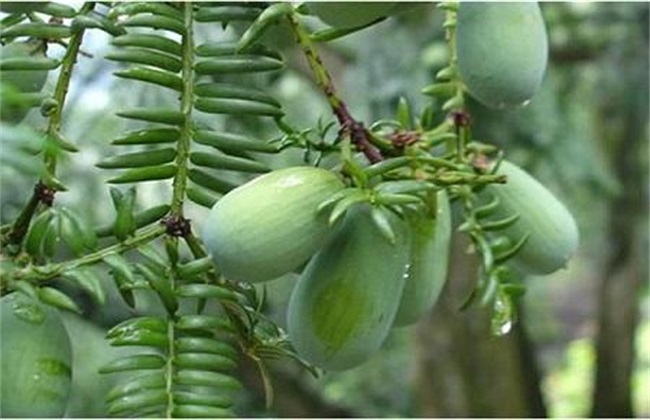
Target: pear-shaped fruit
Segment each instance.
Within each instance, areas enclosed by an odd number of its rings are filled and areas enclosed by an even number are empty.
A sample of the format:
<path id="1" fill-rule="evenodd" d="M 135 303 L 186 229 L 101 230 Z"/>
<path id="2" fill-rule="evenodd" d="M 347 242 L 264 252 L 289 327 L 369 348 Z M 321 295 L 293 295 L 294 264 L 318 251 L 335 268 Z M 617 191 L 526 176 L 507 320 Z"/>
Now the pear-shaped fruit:
<path id="1" fill-rule="evenodd" d="M 485 105 L 494 108 L 499 108 L 522 105 L 530 100 L 541 84 L 548 60 L 548 44 L 545 24 L 537 2 L 461 2 L 457 18 L 457 51 L 458 67 L 461 78 L 470 94 Z"/>
<path id="2" fill-rule="evenodd" d="M 499 199 L 499 206 L 493 216 L 494 220 L 502 219 L 518 213 L 519 219 L 502 232 L 515 244 L 526 234 L 530 235 L 526 243 L 510 261 L 514 266 L 530 274 L 548 274 L 565 267 L 568 261 L 576 251 L 579 243 L 579 233 L 575 220 L 567 208 L 545 187 L 524 170 L 507 161 L 502 161 L 496 174 L 507 175 L 507 184 L 491 184 L 485 190 Z"/>
<path id="3" fill-rule="evenodd" d="M 407 220 L 409 221 L 412 237 L 410 264 L 404 289 L 397 314 L 393 326 L 404 326 L 413 324 L 427 311 L 432 308 L 441 293 L 447 275 L 449 251 L 451 234 L 451 213 L 447 194 L 445 190 L 441 190 L 437 193 L 436 204 L 436 209 L 431 215 L 426 211 L 414 211 L 407 213 Z"/>
<path id="4" fill-rule="evenodd" d="M 70 339 L 57 311 L 21 293 L 13 293 L 0 298 L 0 357 L 1 361 L 0 382 L 0 416 L 5 417 L 62 417 L 66 411 L 71 385 L 71 363 L 72 359 Z"/>
<path id="5" fill-rule="evenodd" d="M 303 358 L 319 367 L 330 370 L 342 370 L 352 368 L 366 361 L 378 350 L 388 334 L 396 313 L 404 285 L 410 254 L 410 233 L 405 222 L 393 216 L 389 219 L 396 237 L 395 243 L 391 243 L 380 231 L 372 220 L 369 205 L 363 204 L 349 210 L 344 220 L 321 250 L 309 262 L 292 294 L 288 309 L 288 332 L 295 349 Z"/>
<path id="6" fill-rule="evenodd" d="M 311 167 L 293 167 L 275 171 L 261 176 L 229 192 L 214 205 L 205 223 L 202 238 L 221 272 L 227 278 L 238 281 L 259 282 L 272 280 L 301 266 L 323 245 L 330 230 L 326 214 L 317 213 L 318 205 L 345 186 L 332 171 Z"/>

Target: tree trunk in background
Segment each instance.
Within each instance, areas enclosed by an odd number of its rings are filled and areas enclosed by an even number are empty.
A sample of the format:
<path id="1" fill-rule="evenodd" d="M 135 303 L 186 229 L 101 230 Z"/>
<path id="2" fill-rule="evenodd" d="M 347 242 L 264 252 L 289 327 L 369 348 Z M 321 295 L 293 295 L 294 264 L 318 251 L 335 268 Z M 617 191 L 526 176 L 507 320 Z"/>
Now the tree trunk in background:
<path id="1" fill-rule="evenodd" d="M 475 306 L 462 313 L 458 308 L 471 289 L 476 277 L 476 261 L 465 254 L 468 243 L 464 236 L 454 235 L 450 265 L 450 271 L 445 288 L 437 305 L 417 326 L 416 348 L 417 354 L 414 391 L 417 416 L 425 417 L 546 417 L 546 412 L 539 385 L 539 377 L 532 346 L 524 327 L 518 322 L 512 332 L 504 337 L 493 337 L 490 332 L 490 319 L 488 311 Z"/>
<path id="2" fill-rule="evenodd" d="M 634 337 L 639 315 L 639 301 L 643 279 L 648 277 L 643 272 L 643 252 L 635 244 L 638 240 L 639 219 L 643 214 L 647 214 L 647 208 L 635 199 L 641 194 L 643 186 L 639 184 L 643 181 L 641 168 L 633 161 L 638 159 L 640 141 L 633 142 L 634 136 L 626 143 L 617 169 L 622 171 L 620 180 L 625 187 L 625 193 L 612 203 L 611 210 L 609 240 L 612 251 L 604 269 L 598 299 L 598 333 L 596 341 L 596 359 L 597 363 L 592 416 L 597 417 L 633 417 L 630 377 L 631 379 L 634 357 Z"/>
<path id="3" fill-rule="evenodd" d="M 619 81 L 614 78 L 613 86 L 608 87 L 616 92 L 610 105 L 601 110 L 601 118 L 604 124 L 601 128 L 602 138 L 605 144 L 612 145 L 612 168 L 623 188 L 620 194 L 611 201 L 610 205 L 607 241 L 609 252 L 605 260 L 598 298 L 598 330 L 596 340 L 596 372 L 593 396 L 592 417 L 633 417 L 631 381 L 634 359 L 634 339 L 639 316 L 639 303 L 643 281 L 648 278 L 647 267 L 647 233 L 638 233 L 644 228 L 643 221 L 648 215 L 647 184 L 647 151 L 643 145 L 647 141 L 648 89 L 648 44 L 643 42 L 640 48 L 623 52 L 624 56 L 619 61 L 621 71 L 625 71 L 625 77 Z M 644 13 L 640 13 L 640 27 L 645 28 L 647 42 L 648 8 L 646 3 Z"/>
<path id="4" fill-rule="evenodd" d="M 641 266 L 641 260 L 630 253 L 622 265 L 612 268 L 608 276 L 603 279 L 599 294 L 599 313 L 598 320 L 599 328 L 596 344 L 596 376 L 593 397 L 592 417 L 633 417 L 631 379 L 634 360 L 634 339 L 638 319 L 639 299 L 643 276 Z"/>

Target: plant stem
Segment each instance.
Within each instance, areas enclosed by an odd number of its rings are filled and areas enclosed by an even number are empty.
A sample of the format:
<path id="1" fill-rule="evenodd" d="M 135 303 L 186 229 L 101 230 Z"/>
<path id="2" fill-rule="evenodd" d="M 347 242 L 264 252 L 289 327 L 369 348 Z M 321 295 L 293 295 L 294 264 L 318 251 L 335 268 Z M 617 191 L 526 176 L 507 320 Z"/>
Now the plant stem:
<path id="1" fill-rule="evenodd" d="M 30 221 L 38 207 L 39 201 L 35 194 L 33 193 L 26 205 L 21 212 L 10 229 L 7 240 L 12 244 L 19 244 L 27 232 Z M 1 245 L 4 247 L 4 243 Z"/>
<path id="2" fill-rule="evenodd" d="M 207 254 L 197 237 L 191 233 L 185 236 L 184 239 L 191 252 L 193 256 L 197 259 L 203 258 L 207 256 Z"/>
<path id="3" fill-rule="evenodd" d="M 194 73 L 193 65 L 194 61 L 193 30 L 193 2 L 189 1 L 183 4 L 184 14 L 184 20 L 186 31 L 182 39 L 182 65 L 181 76 L 183 80 L 183 87 L 181 101 L 181 112 L 184 118 L 177 147 L 177 155 L 176 159 L 177 171 L 173 181 L 173 189 L 170 213 L 182 220 L 184 202 L 187 184 L 188 162 L 192 137 L 192 120 Z M 175 370 L 175 327 L 173 314 L 169 314 L 167 324 L 168 353 L 166 358 L 165 375 L 166 380 L 165 387 L 165 393 L 167 397 L 165 412 L 165 418 L 172 418 L 174 411 L 173 391 Z M 172 252 L 177 253 L 178 247 L 178 240 L 173 240 L 167 248 L 168 253 Z M 175 290 L 175 275 L 169 276 L 172 290 Z M 175 273 L 176 260 L 170 256 Z"/>
<path id="4" fill-rule="evenodd" d="M 300 23 L 296 14 L 289 14 L 288 18 L 296 39 L 302 50 L 314 75 L 317 84 L 323 92 L 334 114 L 337 118 L 343 132 L 348 132 L 352 143 L 356 146 L 357 150 L 363 153 L 371 163 L 376 163 L 384 159 L 379 150 L 374 147 L 370 140 L 370 136 L 367 130 L 362 123 L 355 120 L 349 112 L 346 105 L 343 101 L 337 94 L 331 78 L 307 32 Z"/>
<path id="5" fill-rule="evenodd" d="M 446 145 L 447 151 L 456 153 L 456 162 L 465 162 L 465 147 L 468 135 L 468 128 L 459 122 L 468 122 L 464 119 L 466 114 L 463 110 L 465 103 L 463 84 L 458 71 L 457 58 L 457 39 L 456 35 L 457 31 L 457 8 L 446 8 L 445 21 L 443 25 L 445 29 L 445 37 L 449 50 L 450 57 L 448 67 L 454 69 L 449 81 L 454 86 L 454 93 L 451 99 L 447 103 L 452 105 L 448 108 L 442 106 L 449 111 L 453 117 L 456 136 L 454 140 L 450 139 Z"/>
<path id="6" fill-rule="evenodd" d="M 85 30 L 81 29 L 72 35 L 67 49 L 62 61 L 61 69 L 54 92 L 53 99 L 57 105 L 49 117 L 48 126 L 45 134 L 50 138 L 56 140 L 60 138 L 58 134 L 61 126 L 61 120 L 63 105 L 64 105 L 73 69 L 80 46 L 82 42 Z M 36 192 L 34 192 L 12 226 L 9 236 L 9 243 L 20 244 L 28 230 L 30 222 L 37 210 L 40 200 Z M 44 152 L 45 165 L 48 172 L 54 176 L 56 169 L 56 156 L 55 151 L 46 148 Z M 79 14 L 83 14 L 91 11 L 94 7 L 94 2 L 88 2 L 80 9 Z"/>
<path id="7" fill-rule="evenodd" d="M 167 324 L 167 341 L 169 350 L 169 354 L 167 355 L 165 369 L 166 370 L 165 377 L 165 391 L 167 399 L 165 414 L 165 418 L 173 418 L 173 412 L 174 408 L 173 395 L 174 374 L 175 344 L 175 329 L 174 320 L 172 317 L 168 317 Z"/>
<path id="8" fill-rule="evenodd" d="M 61 126 L 61 121 L 63 109 L 71 78 L 73 69 L 76 63 L 80 47 L 85 33 L 85 29 L 80 29 L 71 36 L 65 55 L 62 60 L 61 70 L 58 78 L 53 97 L 52 98 L 56 104 L 49 118 L 48 126 L 46 132 L 49 138 L 58 139 Z M 56 154 L 51 151 L 46 150 L 44 159 L 48 171 L 54 176 L 56 167 Z M 95 2 L 86 2 L 79 11 L 79 16 L 94 10 Z"/>
<path id="9" fill-rule="evenodd" d="M 90 254 L 85 255 L 79 258 L 58 263 L 54 263 L 41 266 L 29 266 L 19 270 L 8 272 L 5 278 L 0 279 L 3 282 L 10 280 L 25 280 L 35 282 L 43 282 L 54 278 L 60 275 L 64 272 L 70 270 L 86 265 L 92 264 L 100 261 L 111 254 L 120 254 L 149 242 L 164 234 L 166 229 L 163 226 L 157 225 L 144 230 L 139 234 L 122 242 L 112 245 Z"/>
<path id="10" fill-rule="evenodd" d="M 182 40 L 182 48 L 183 52 L 182 63 L 182 70 L 183 88 L 181 100 L 181 111 L 184 116 L 184 121 L 181 127 L 180 137 L 177 148 L 177 155 L 176 159 L 177 171 L 173 181 L 173 193 L 170 213 L 183 216 L 183 206 L 187 182 L 188 163 L 192 134 L 193 82 L 194 84 L 193 69 L 194 54 L 193 39 L 193 32 L 192 28 L 193 16 L 192 3 L 188 2 L 184 4 L 185 8 L 185 22 L 186 32 Z"/>

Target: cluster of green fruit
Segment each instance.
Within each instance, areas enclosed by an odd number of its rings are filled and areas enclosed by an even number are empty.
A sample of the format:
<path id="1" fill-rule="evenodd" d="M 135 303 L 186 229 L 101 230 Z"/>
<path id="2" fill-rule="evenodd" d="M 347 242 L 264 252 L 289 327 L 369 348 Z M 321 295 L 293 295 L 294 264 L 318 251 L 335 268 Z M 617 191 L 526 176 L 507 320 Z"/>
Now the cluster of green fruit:
<path id="1" fill-rule="evenodd" d="M 288 332 L 298 353 L 309 362 L 329 370 L 347 369 L 365 362 L 382 344 L 391 328 L 412 324 L 433 306 L 444 284 L 452 225 L 448 196 L 444 189 L 438 190 L 433 210 L 420 205 L 401 206 L 399 212 L 387 212 L 391 231 L 395 233 L 392 241 L 383 234 L 372 216 L 372 205 L 366 202 L 351 206 L 341 221 L 330 227 L 322 205 L 346 187 L 332 171 L 310 167 L 292 167 L 263 175 L 225 195 L 211 210 L 202 237 L 222 274 L 228 279 L 257 283 L 271 280 L 294 271 L 301 271 L 300 278 L 292 293 L 288 310 Z M 529 273 L 546 274 L 563 267 L 577 248 L 578 232 L 571 214 L 549 191 L 521 169 L 508 162 L 502 162 L 497 172 L 508 176 L 506 185 L 490 185 L 483 194 L 497 196 L 499 204 L 492 214 L 496 218 L 518 214 L 518 220 L 500 232 L 513 242 L 528 234 L 527 242 L 511 261 L 513 265 Z"/>
<path id="2" fill-rule="evenodd" d="M 255 283 L 272 280 L 290 272 L 301 272 L 288 306 L 288 330 L 296 350 L 305 360 L 330 371 L 350 368 L 365 362 L 378 350 L 392 328 L 413 324 L 436 303 L 445 281 L 452 226 L 449 193 L 443 188 L 434 193 L 429 205 L 404 205 L 381 220 L 373 217 L 375 207 L 367 201 L 351 207 L 340 221 L 330 226 L 325 204 L 346 188 L 344 182 L 332 171 L 311 167 L 294 167 L 268 173 L 226 194 L 211 210 L 202 237 L 224 278 Z M 538 4 L 524 2 L 495 5 L 487 3 L 462 3 L 458 9 L 456 43 L 458 73 L 467 92 L 486 105 L 496 107 L 520 105 L 530 99 L 541 83 L 547 60 L 546 35 Z M 0 299 L 2 326 L 1 416 L 63 416 L 70 388 L 70 343 L 65 328 L 53 310 L 22 294 L 14 293 Z M 490 217 L 497 221 L 518 214 L 517 220 L 497 233 L 512 243 L 528 238 L 522 247 L 507 263 L 524 273 L 547 274 L 564 267 L 578 245 L 578 232 L 571 214 L 547 189 L 515 165 L 504 160 L 496 172 L 508 177 L 507 185 L 488 185 L 481 194 L 498 199 Z M 30 107 L 39 105 L 48 70 L 59 64 L 45 57 L 43 41 L 12 42 L 2 46 L 0 64 L 2 72 L 2 121 L 16 123 L 23 119 Z M 396 2 L 360 3 L 317 2 L 308 4 L 309 10 L 331 26 L 342 28 L 359 28 L 403 11 L 407 6 Z M 7 9 L 11 3 L 2 3 L 1 11 L 15 12 Z M 37 8 L 40 3 L 23 3 Z M 384 231 L 393 232 L 392 240 Z M 381 222 L 389 225 L 382 231 Z"/>
<path id="3" fill-rule="evenodd" d="M 488 107 L 501 108 L 521 105 L 530 100 L 541 84 L 548 59 L 548 43 L 544 20 L 537 2 L 462 2 L 457 6 L 456 27 L 456 49 L 458 70 L 466 90 L 475 98 Z M 336 2 L 308 2 L 310 12 L 332 27 L 342 29 L 364 27 L 387 17 L 394 16 L 409 10 L 419 3 L 375 2 L 341 3 Z"/>

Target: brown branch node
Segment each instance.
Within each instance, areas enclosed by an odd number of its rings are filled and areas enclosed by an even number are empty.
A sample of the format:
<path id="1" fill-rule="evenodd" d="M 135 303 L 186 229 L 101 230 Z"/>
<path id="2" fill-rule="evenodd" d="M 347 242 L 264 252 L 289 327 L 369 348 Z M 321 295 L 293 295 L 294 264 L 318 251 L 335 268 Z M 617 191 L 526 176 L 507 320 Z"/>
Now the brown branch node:
<path id="1" fill-rule="evenodd" d="M 39 181 L 34 188 L 34 195 L 37 200 L 50 208 L 53 204 L 54 198 L 55 198 L 56 190 L 52 188 L 48 187 L 43 183 Z"/>
<path id="2" fill-rule="evenodd" d="M 160 223 L 166 227 L 166 234 L 167 234 L 173 237 L 188 237 L 191 233 L 191 224 L 190 220 L 176 214 L 172 214 L 162 219 Z"/>

